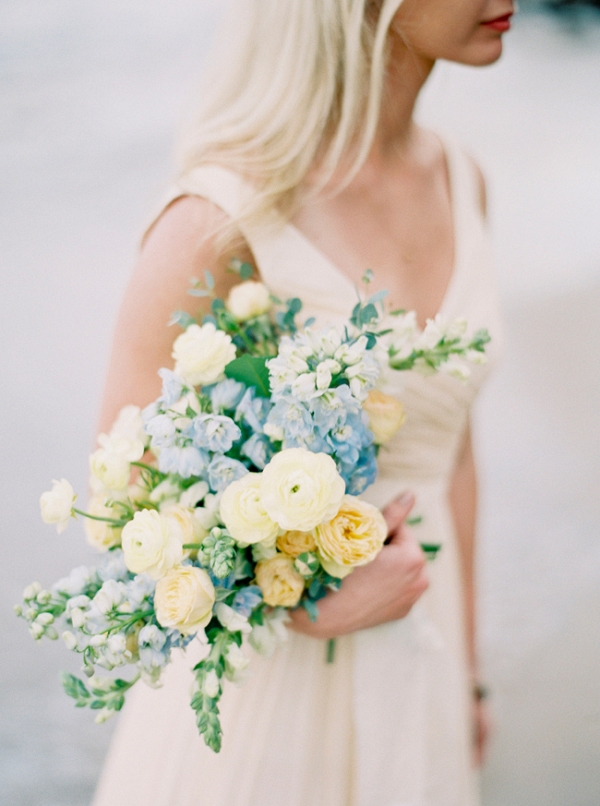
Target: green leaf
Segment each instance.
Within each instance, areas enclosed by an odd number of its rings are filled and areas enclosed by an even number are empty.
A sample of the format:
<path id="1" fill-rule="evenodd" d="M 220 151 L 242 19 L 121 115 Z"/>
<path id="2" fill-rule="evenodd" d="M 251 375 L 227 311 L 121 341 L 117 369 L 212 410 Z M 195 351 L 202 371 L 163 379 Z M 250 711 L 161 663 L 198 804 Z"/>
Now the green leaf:
<path id="1" fill-rule="evenodd" d="M 214 291 L 215 283 L 214 278 L 211 272 L 207 268 L 204 272 L 205 282 L 206 286 L 210 291 Z"/>
<path id="2" fill-rule="evenodd" d="M 208 290 L 200 288 L 190 288 L 187 293 L 192 296 L 199 297 L 207 297 L 211 296 L 211 292 Z"/>
<path id="3" fill-rule="evenodd" d="M 362 278 L 362 280 L 365 284 L 369 284 L 373 280 L 373 276 L 374 276 L 373 272 L 371 269 L 367 269 L 364 274 Z"/>
<path id="4" fill-rule="evenodd" d="M 422 523 L 423 519 L 423 516 L 419 515 L 419 516 L 410 517 L 405 520 L 406 524 L 410 526 L 416 526 Z"/>
<path id="5" fill-rule="evenodd" d="M 66 694 L 79 702 L 83 705 L 87 703 L 91 696 L 90 693 L 85 685 L 80 679 L 69 673 L 63 672 L 60 676 L 62 686 Z"/>
<path id="6" fill-rule="evenodd" d="M 389 295 L 389 290 L 383 289 L 370 296 L 367 302 L 370 304 L 375 304 L 380 302 L 384 299 Z"/>
<path id="7" fill-rule="evenodd" d="M 301 606 L 305 609 L 308 615 L 311 622 L 316 622 L 318 617 L 318 608 L 317 603 L 310 599 L 303 599 L 301 602 Z"/>
<path id="8" fill-rule="evenodd" d="M 245 355 L 235 359 L 225 367 L 225 375 L 229 378 L 236 380 L 245 384 L 246 386 L 255 388 L 257 394 L 262 397 L 270 397 L 270 392 L 269 373 L 266 365 L 267 357 L 260 357 Z"/>
<path id="9" fill-rule="evenodd" d="M 287 301 L 287 306 L 289 311 L 294 315 L 300 312 L 302 308 L 302 301 L 298 298 L 292 298 Z"/>
<path id="10" fill-rule="evenodd" d="M 239 267 L 239 274 L 242 280 L 247 280 L 251 278 L 254 273 L 254 270 L 251 264 L 244 262 Z"/>
<path id="11" fill-rule="evenodd" d="M 181 310 L 178 310 L 173 313 L 169 322 L 169 326 L 178 325 L 184 329 L 184 330 L 192 324 L 196 322 L 195 318 L 186 312 Z"/>

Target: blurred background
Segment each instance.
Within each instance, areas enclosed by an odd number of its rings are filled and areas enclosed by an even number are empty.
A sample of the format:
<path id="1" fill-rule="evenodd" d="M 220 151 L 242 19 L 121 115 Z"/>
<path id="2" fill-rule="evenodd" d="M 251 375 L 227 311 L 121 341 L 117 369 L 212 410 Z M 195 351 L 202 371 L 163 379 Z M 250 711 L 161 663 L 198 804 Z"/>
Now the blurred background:
<path id="1" fill-rule="evenodd" d="M 418 109 L 420 120 L 462 141 L 482 165 L 488 178 L 493 237 L 505 312 L 507 349 L 504 363 L 485 390 L 476 412 L 477 447 L 482 477 L 479 568 L 481 645 L 486 677 L 494 693 L 496 729 L 483 777 L 484 806 L 597 806 L 600 801 L 600 163 L 600 15 L 592 6 L 564 1 L 544 6 L 529 2 L 516 19 L 501 62 L 482 71 L 440 63 Z M 48 585 L 75 564 L 91 561 L 79 524 L 60 537 L 38 520 L 38 497 L 53 478 L 65 477 L 83 491 L 112 328 L 144 222 L 171 174 L 173 134 L 182 111 L 189 102 L 224 0 L 107 0 L 95 4 L 72 0 L 0 0 L 0 197 L 2 289 L 0 307 L 5 383 L 0 420 L 2 508 L 0 582 L 0 801 L 8 806 L 86 806 L 114 726 L 94 726 L 90 713 L 75 710 L 58 685 L 59 669 L 76 669 L 62 644 L 36 646 L 11 610 L 25 585 L 36 578 Z"/>

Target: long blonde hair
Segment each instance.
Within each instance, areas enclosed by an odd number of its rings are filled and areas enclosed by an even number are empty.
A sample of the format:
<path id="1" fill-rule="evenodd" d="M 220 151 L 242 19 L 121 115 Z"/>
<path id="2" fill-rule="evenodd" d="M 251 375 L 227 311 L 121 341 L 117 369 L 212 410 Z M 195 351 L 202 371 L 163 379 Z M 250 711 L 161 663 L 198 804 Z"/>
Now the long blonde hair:
<path id="1" fill-rule="evenodd" d="M 364 163 L 375 135 L 380 113 L 387 62 L 389 27 L 403 0 L 234 0 L 212 51 L 202 85 L 200 107 L 184 134 L 179 150 L 180 164 L 183 174 L 202 164 L 215 163 L 231 169 L 251 180 L 257 191 L 242 214 L 246 227 L 261 225 L 274 210 L 285 217 L 291 215 L 300 198 L 299 191 L 310 170 L 317 165 L 319 180 L 312 188 L 316 192 L 325 186 L 344 163 L 344 183 L 350 180 Z"/>

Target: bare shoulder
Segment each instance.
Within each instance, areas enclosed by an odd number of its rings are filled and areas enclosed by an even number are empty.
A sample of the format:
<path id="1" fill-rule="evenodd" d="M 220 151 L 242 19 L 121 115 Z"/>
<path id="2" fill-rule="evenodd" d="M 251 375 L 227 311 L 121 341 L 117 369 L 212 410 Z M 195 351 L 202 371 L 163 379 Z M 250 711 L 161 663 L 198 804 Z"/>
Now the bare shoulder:
<path id="1" fill-rule="evenodd" d="M 481 168 L 477 162 L 469 155 L 468 157 L 474 169 L 477 179 L 479 195 L 479 204 L 482 215 L 485 219 L 487 216 L 487 195 L 485 178 Z"/>

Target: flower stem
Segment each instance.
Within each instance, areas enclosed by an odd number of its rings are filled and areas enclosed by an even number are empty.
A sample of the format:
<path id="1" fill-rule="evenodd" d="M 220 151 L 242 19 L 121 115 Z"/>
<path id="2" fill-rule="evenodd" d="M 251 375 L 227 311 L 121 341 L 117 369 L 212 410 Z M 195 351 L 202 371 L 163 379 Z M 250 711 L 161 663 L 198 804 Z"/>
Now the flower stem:
<path id="1" fill-rule="evenodd" d="M 327 641 L 327 647 L 326 662 L 331 665 L 335 659 L 336 643 L 336 639 L 332 638 Z"/>
<path id="2" fill-rule="evenodd" d="M 80 515 L 89 519 L 109 523 L 117 527 L 121 527 L 125 525 L 128 521 L 126 520 L 116 519 L 98 516 L 96 516 L 73 507 L 72 511 Z"/>

